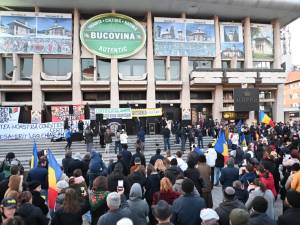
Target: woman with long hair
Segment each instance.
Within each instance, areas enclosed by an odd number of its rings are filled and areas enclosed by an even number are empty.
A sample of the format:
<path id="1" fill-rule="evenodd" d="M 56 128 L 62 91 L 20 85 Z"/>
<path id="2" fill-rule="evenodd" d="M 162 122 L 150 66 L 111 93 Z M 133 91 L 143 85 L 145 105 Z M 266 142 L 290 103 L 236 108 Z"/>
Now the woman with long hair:
<path id="1" fill-rule="evenodd" d="M 160 191 L 155 193 L 154 192 L 152 205 L 156 205 L 159 200 L 164 200 L 169 203 L 168 204 L 172 205 L 174 201 L 174 200 L 180 196 L 180 193 L 178 192 L 173 191 L 173 187 L 171 181 L 166 177 L 165 177 L 161 179 L 160 184 Z"/>
<path id="2" fill-rule="evenodd" d="M 155 170 L 157 171 L 161 178 L 165 177 L 164 176 L 164 173 L 166 169 L 166 165 L 165 167 L 163 160 L 159 159 L 157 159 L 154 165 Z"/>
<path id="3" fill-rule="evenodd" d="M 65 194 L 63 205 L 59 210 L 55 212 L 53 218 L 51 222 L 51 225 L 70 225 L 68 224 L 77 225 L 82 225 L 82 217 L 83 213 L 80 206 L 79 196 L 73 188 L 70 188 L 66 189 Z"/>

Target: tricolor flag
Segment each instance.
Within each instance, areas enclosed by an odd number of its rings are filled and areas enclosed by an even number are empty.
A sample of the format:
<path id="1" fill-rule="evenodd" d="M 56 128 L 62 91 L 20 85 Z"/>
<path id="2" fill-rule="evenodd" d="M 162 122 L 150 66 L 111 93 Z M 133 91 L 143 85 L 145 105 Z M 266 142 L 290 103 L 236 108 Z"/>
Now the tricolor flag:
<path id="1" fill-rule="evenodd" d="M 265 113 L 261 111 L 259 113 L 259 121 L 262 123 L 264 123 L 273 127 L 275 127 L 275 125 L 271 118 Z"/>
<path id="2" fill-rule="evenodd" d="M 62 175 L 62 173 L 61 169 L 54 156 L 50 149 L 48 149 L 48 205 L 50 209 L 54 209 L 55 204 L 58 193 L 57 194 L 57 189 L 56 185 L 57 183 L 60 179 Z"/>
<path id="3" fill-rule="evenodd" d="M 224 157 L 224 161 L 226 164 L 228 157 L 228 146 L 226 141 L 225 134 L 223 130 L 221 130 L 218 138 L 214 147 L 216 151 L 217 152 L 223 155 Z"/>
<path id="4" fill-rule="evenodd" d="M 242 133 L 240 135 L 240 146 L 245 147 L 247 146 L 246 139 L 245 140 L 245 135 L 246 134 Z"/>
<path id="5" fill-rule="evenodd" d="M 31 169 L 36 168 L 38 165 L 38 152 L 36 143 L 34 142 L 32 154 L 31 163 Z"/>

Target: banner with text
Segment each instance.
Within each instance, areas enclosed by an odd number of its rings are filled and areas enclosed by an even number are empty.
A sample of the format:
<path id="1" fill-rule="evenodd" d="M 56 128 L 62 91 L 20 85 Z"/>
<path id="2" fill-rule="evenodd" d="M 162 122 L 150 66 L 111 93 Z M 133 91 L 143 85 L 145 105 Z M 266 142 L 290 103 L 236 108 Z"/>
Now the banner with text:
<path id="1" fill-rule="evenodd" d="M 132 109 L 132 117 L 149 117 L 158 116 L 162 116 L 162 108 L 146 108 L 144 109 Z"/>
<path id="2" fill-rule="evenodd" d="M 20 107 L 0 107 L 0 123 L 18 123 L 20 111 Z"/>
<path id="3" fill-rule="evenodd" d="M 213 20 L 190 19 L 176 18 L 172 18 L 154 17 L 154 41 L 155 47 L 154 51 L 156 56 L 183 56 L 206 57 L 215 57 L 216 53 L 215 42 L 215 29 Z"/>
<path id="4" fill-rule="evenodd" d="M 95 114 L 103 114 L 103 119 L 132 119 L 132 109 L 130 108 L 95 108 Z"/>
<path id="5" fill-rule="evenodd" d="M 67 118 L 71 119 L 70 117 L 69 110 L 69 106 L 51 106 L 52 120 L 52 122 L 59 122 L 63 121 Z M 84 114 L 84 107 L 80 105 L 73 105 L 73 111 L 72 120 L 83 120 L 85 119 Z"/>

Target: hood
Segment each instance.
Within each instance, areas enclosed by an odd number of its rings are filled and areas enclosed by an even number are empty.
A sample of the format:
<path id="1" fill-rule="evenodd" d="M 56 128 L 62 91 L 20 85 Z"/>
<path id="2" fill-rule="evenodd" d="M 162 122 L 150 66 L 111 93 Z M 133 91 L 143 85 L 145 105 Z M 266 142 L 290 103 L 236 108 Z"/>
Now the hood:
<path id="1" fill-rule="evenodd" d="M 97 159 L 101 159 L 102 157 L 101 153 L 96 152 L 94 149 L 91 153 L 91 159 L 95 159 L 93 160 Z"/>
<path id="2" fill-rule="evenodd" d="M 175 181 L 175 184 L 178 185 L 182 185 L 182 182 L 185 180 L 183 179 L 179 179 Z"/>
<path id="3" fill-rule="evenodd" d="M 131 188 L 130 192 L 129 199 L 133 201 L 136 200 L 141 199 L 142 197 L 142 191 L 141 187 L 139 183 L 134 183 Z"/>

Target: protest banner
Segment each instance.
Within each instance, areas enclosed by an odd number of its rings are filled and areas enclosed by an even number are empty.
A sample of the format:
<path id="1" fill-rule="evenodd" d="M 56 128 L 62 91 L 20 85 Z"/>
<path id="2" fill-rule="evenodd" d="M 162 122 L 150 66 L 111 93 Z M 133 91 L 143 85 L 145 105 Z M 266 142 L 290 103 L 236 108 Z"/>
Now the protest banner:
<path id="1" fill-rule="evenodd" d="M 132 117 L 147 117 L 162 116 L 162 108 L 146 108 L 142 109 L 132 109 Z"/>
<path id="2" fill-rule="evenodd" d="M 132 109 L 130 108 L 95 108 L 95 114 L 103 114 L 103 119 L 132 119 Z"/>
<path id="3" fill-rule="evenodd" d="M 52 120 L 52 122 L 61 122 L 65 120 L 67 118 L 71 119 L 71 115 L 69 113 L 69 106 L 51 106 Z M 73 105 L 73 111 L 72 120 L 84 120 L 84 107 L 80 105 Z"/>
<path id="4" fill-rule="evenodd" d="M 18 123 L 20 111 L 20 107 L 0 107 L 0 123 Z"/>

